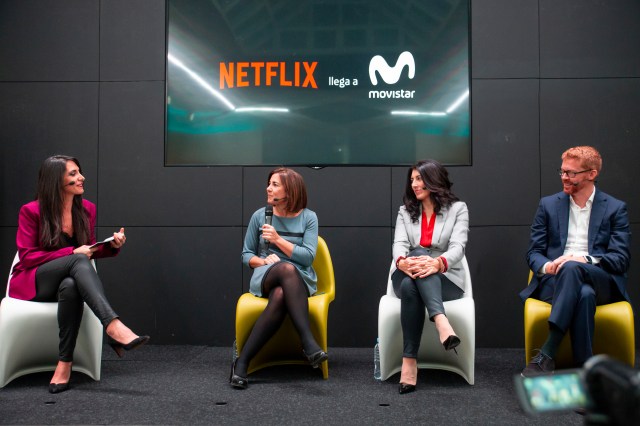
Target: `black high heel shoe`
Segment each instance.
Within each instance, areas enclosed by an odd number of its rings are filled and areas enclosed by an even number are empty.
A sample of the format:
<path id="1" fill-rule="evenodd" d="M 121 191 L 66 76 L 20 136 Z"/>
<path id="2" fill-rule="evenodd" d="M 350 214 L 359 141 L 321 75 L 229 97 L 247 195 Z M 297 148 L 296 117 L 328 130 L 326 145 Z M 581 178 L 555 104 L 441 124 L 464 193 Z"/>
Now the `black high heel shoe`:
<path id="1" fill-rule="evenodd" d="M 49 386 L 49 392 L 53 394 L 60 393 L 65 391 L 69 389 L 69 382 L 65 382 L 67 383 L 50 383 Z"/>
<path id="2" fill-rule="evenodd" d="M 460 345 L 461 341 L 459 337 L 455 335 L 450 335 L 442 344 L 444 348 L 448 351 L 453 349 L 457 356 L 457 352 L 456 347 Z"/>
<path id="3" fill-rule="evenodd" d="M 140 336 L 126 344 L 123 344 L 108 336 L 108 343 L 116 353 L 118 357 L 122 358 L 125 351 L 129 351 L 137 348 L 145 344 L 150 340 L 150 336 Z"/>
<path id="4" fill-rule="evenodd" d="M 403 358 L 402 368 L 400 377 L 399 390 L 399 394 L 403 394 L 410 393 L 416 391 L 416 386 L 417 382 L 418 378 L 418 370 L 417 359 L 415 366 L 411 367 L 405 363 L 405 359 Z M 416 382 L 416 384 L 409 384 L 403 382 L 403 375 L 405 380 L 408 378 Z"/>
<path id="5" fill-rule="evenodd" d="M 416 389 L 416 387 L 417 386 L 408 384 L 400 383 L 399 388 L 399 394 L 404 394 L 414 392 Z"/>
<path id="6" fill-rule="evenodd" d="M 232 363 L 231 367 L 231 371 L 229 381 L 232 387 L 239 389 L 247 389 L 248 385 L 248 379 L 235 374 L 235 369 L 237 361 L 237 359 Z"/>
<path id="7" fill-rule="evenodd" d="M 322 350 L 320 350 L 316 352 L 309 355 L 308 356 L 304 350 L 303 349 L 303 353 L 306 358 L 313 368 L 318 368 L 322 362 L 328 360 L 328 354 Z"/>

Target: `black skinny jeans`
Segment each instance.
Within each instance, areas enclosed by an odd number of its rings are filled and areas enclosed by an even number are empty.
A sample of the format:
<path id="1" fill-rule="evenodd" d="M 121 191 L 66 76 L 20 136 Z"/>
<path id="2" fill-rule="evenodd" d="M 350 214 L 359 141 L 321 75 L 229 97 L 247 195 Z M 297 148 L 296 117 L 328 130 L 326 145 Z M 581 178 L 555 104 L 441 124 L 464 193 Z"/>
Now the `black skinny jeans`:
<path id="1" fill-rule="evenodd" d="M 424 278 L 413 279 L 398 269 L 392 276 L 392 282 L 395 294 L 401 299 L 401 323 L 403 334 L 403 357 L 417 358 L 425 319 L 425 306 L 431 321 L 435 315 L 446 313 L 442 302 L 461 298 L 464 292 L 443 274 L 437 273 Z M 409 257 L 415 256 L 430 255 L 430 251 L 423 248 L 418 248 L 409 253 Z"/>
<path id="2" fill-rule="evenodd" d="M 105 327 L 114 319 L 118 317 L 110 305 L 105 296 L 102 284 L 88 257 L 83 254 L 72 254 L 46 263 L 37 268 L 36 275 L 36 295 L 32 300 L 38 302 L 58 302 L 58 309 L 57 316 L 59 328 L 59 361 L 73 362 L 73 355 L 80 326 L 85 302 Z"/>

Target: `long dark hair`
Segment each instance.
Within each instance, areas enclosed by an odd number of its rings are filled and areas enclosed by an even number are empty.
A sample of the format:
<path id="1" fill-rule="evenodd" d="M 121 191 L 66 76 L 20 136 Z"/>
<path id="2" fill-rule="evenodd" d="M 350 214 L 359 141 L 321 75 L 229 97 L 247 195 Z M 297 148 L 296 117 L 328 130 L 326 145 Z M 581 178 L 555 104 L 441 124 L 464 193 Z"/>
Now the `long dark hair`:
<path id="1" fill-rule="evenodd" d="M 47 249 L 56 249 L 62 247 L 62 238 L 63 192 L 63 183 L 67 161 L 73 161 L 78 167 L 81 174 L 82 169 L 78 160 L 73 157 L 62 155 L 56 155 L 46 159 L 42 164 L 39 171 L 37 193 L 36 198 L 39 202 L 40 216 L 40 244 Z M 87 244 L 90 240 L 89 223 L 86 211 L 83 206 L 81 195 L 75 195 L 72 204 L 72 224 L 77 242 L 81 245 Z"/>
<path id="2" fill-rule="evenodd" d="M 411 185 L 411 175 L 414 170 L 418 171 L 422 179 L 424 185 L 429 192 L 434 205 L 434 213 L 439 213 L 443 207 L 448 207 L 454 202 L 459 200 L 451 190 L 452 184 L 449 179 L 448 172 L 445 167 L 435 160 L 428 159 L 419 161 L 408 170 L 405 192 L 403 199 L 404 204 L 413 222 L 417 222 L 419 218 L 421 210 L 421 203 L 416 197 Z"/>

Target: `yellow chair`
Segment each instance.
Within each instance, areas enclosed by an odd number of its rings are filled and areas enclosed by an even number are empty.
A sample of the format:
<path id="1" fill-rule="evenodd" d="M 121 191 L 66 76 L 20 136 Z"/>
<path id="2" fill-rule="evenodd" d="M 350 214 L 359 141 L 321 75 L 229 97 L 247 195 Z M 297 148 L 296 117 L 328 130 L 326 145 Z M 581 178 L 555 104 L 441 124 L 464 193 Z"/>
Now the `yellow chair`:
<path id="1" fill-rule="evenodd" d="M 329 304 L 335 299 L 335 283 L 333 266 L 329 250 L 323 238 L 318 237 L 318 245 L 313 267 L 317 275 L 317 293 L 308 299 L 309 303 L 309 314 L 311 329 L 317 342 L 323 350 L 327 352 L 327 328 Z M 248 373 L 270 366 L 289 364 L 309 364 L 303 354 L 300 339 L 288 315 L 284 322 L 276 333 L 261 349 L 251 361 L 248 369 Z M 250 293 L 244 293 L 238 300 L 236 311 L 236 331 L 235 352 L 240 354 L 256 321 L 267 305 L 267 299 L 254 296 Z M 324 379 L 328 379 L 328 361 L 324 361 L 320 366 Z"/>
<path id="2" fill-rule="evenodd" d="M 593 354 L 606 354 L 633 367 L 635 362 L 635 345 L 634 322 L 632 307 L 626 300 L 609 304 L 597 306 L 595 316 L 595 327 L 593 343 Z M 530 298 L 525 301 L 524 314 L 524 328 L 526 365 L 535 356 L 536 350 L 542 347 L 548 335 L 549 330 L 548 321 L 551 311 L 551 304 Z M 573 360 L 569 333 L 567 333 L 560 346 L 555 359 L 556 367 L 573 367 Z M 533 276 L 531 271 L 529 277 L 529 283 Z"/>

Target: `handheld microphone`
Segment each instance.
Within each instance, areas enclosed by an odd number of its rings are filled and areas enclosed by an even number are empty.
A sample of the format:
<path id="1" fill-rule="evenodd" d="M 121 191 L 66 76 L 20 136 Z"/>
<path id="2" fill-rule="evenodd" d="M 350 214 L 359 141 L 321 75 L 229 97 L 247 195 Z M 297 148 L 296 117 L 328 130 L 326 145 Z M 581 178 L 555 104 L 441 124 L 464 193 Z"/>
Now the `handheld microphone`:
<path id="1" fill-rule="evenodd" d="M 265 207 L 265 224 L 270 225 L 272 224 L 273 211 L 273 207 L 270 205 L 269 205 Z"/>
<path id="2" fill-rule="evenodd" d="M 265 258 L 268 256 L 268 251 L 270 243 L 263 238 L 261 240 L 259 254 L 260 252 L 260 257 Z M 271 225 L 272 223 L 273 212 L 273 208 L 270 204 L 265 207 L 265 225 Z"/>

